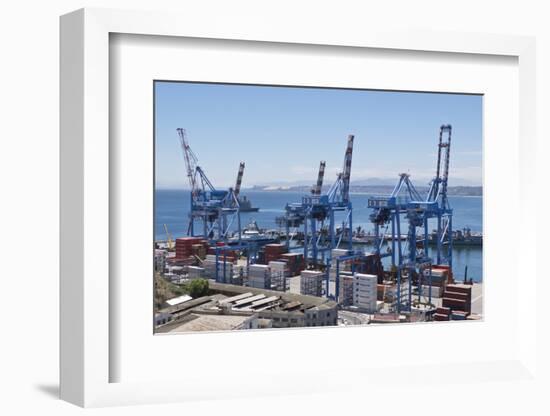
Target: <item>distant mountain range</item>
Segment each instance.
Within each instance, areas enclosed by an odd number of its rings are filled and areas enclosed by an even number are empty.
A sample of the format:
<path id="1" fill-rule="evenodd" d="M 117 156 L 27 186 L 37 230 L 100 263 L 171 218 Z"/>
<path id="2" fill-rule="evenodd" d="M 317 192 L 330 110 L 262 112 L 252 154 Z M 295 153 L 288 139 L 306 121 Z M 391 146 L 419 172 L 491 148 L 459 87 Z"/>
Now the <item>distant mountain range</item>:
<path id="1" fill-rule="evenodd" d="M 372 184 L 371 179 L 363 181 L 356 181 L 351 183 L 350 188 L 350 193 L 362 193 L 376 195 L 386 195 L 391 193 L 394 189 L 395 183 L 381 183 L 386 181 L 381 179 L 379 184 Z M 302 192 L 306 193 L 310 191 L 312 186 L 310 185 L 258 185 L 247 189 L 253 191 L 293 192 Z M 448 186 L 448 196 L 482 196 L 483 192 L 482 186 Z M 426 193 L 430 189 L 426 186 L 417 186 L 416 189 L 421 193 Z M 323 191 L 326 191 L 330 188 L 327 186 L 323 186 Z M 364 183 L 369 180 L 369 184 Z"/>

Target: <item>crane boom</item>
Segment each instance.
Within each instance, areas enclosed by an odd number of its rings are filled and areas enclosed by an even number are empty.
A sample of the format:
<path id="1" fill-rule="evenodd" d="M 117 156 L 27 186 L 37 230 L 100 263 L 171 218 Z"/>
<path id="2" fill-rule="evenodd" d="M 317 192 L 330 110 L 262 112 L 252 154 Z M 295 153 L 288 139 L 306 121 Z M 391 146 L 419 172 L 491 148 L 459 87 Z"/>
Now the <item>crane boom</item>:
<path id="1" fill-rule="evenodd" d="M 166 224 L 163 224 L 164 229 L 166 234 L 167 240 L 168 249 L 171 250 L 173 249 L 173 240 L 171 235 L 169 232 Z"/>
<path id="2" fill-rule="evenodd" d="M 351 170 L 353 147 L 354 135 L 349 135 L 348 138 L 347 146 L 345 154 L 343 171 L 342 176 L 343 185 L 342 192 L 342 199 L 345 203 L 349 202 L 349 190 L 350 184 Z"/>
<path id="3" fill-rule="evenodd" d="M 434 202 L 440 199 L 442 207 L 447 207 L 448 203 L 447 198 L 447 187 L 449 170 L 451 139 L 452 126 L 448 124 L 440 127 L 439 141 L 438 146 L 438 156 L 436 168 L 436 174 L 432 182 L 428 196 L 428 202 Z M 443 137 L 446 132 L 447 136 Z"/>
<path id="4" fill-rule="evenodd" d="M 444 169 L 442 179 L 442 190 L 441 192 L 443 205 L 447 206 L 447 190 L 449 170 L 450 155 L 451 139 L 451 135 L 452 129 L 451 125 L 441 126 L 440 141 L 440 149 L 445 148 L 444 157 Z M 443 136 L 443 132 L 447 132 L 447 139 L 444 143 L 442 136 Z"/>
<path id="5" fill-rule="evenodd" d="M 353 148 L 354 135 L 348 135 L 347 145 L 344 158 L 343 170 L 337 174 L 337 180 L 332 185 L 327 194 L 331 202 L 338 200 L 340 203 L 347 204 L 349 203 L 349 193 L 351 172 L 351 168 Z"/>
<path id="6" fill-rule="evenodd" d="M 321 193 L 323 182 L 326 163 L 325 161 L 321 161 L 319 167 L 318 176 L 316 184 L 312 187 L 311 191 L 312 195 L 320 195 Z"/>
<path id="7" fill-rule="evenodd" d="M 190 147 L 187 138 L 187 134 L 185 129 L 181 128 L 176 128 L 180 139 L 180 142 L 184 156 L 186 167 L 187 175 L 191 189 L 192 194 L 195 194 L 197 190 L 196 171 L 197 163 L 197 159 Z"/>
<path id="8" fill-rule="evenodd" d="M 240 162 L 238 173 L 237 177 L 236 184 L 234 191 L 235 196 L 238 197 L 238 196 L 240 192 L 241 185 L 244 172 L 245 164 L 244 162 Z"/>

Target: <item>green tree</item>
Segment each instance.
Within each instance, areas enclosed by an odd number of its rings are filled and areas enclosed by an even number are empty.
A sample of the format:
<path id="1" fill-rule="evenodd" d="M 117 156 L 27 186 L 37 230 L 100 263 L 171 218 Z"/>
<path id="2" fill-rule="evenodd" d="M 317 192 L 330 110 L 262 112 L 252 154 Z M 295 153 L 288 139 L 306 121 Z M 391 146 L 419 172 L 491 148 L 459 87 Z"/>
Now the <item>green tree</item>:
<path id="1" fill-rule="evenodd" d="M 195 279 L 187 284 L 187 291 L 191 297 L 196 298 L 208 295 L 209 291 L 209 284 L 208 280 L 204 279 Z"/>

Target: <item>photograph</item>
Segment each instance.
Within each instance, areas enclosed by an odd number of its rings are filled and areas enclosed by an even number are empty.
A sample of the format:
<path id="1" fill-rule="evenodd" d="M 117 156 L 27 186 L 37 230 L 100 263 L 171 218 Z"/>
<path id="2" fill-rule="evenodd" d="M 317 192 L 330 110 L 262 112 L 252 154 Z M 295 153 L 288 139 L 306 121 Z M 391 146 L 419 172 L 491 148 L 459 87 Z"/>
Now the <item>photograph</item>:
<path id="1" fill-rule="evenodd" d="M 272 85 L 258 85 L 154 80 L 154 92 L 154 271 L 154 334 L 177 334 L 216 331 L 251 330 L 413 323 L 483 320 L 483 95 Z"/>

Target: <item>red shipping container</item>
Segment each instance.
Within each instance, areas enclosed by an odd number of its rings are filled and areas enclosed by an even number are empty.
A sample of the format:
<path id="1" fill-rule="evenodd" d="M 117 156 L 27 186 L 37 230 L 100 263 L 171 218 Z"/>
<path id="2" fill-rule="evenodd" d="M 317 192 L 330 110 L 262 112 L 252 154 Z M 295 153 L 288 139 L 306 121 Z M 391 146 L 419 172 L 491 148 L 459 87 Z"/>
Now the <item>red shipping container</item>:
<path id="1" fill-rule="evenodd" d="M 467 302 L 471 300 L 470 299 L 469 295 L 462 293 L 457 292 L 453 292 L 446 290 L 445 289 L 444 296 L 444 297 L 449 298 L 455 299 L 459 300 L 463 302 Z"/>
<path id="2" fill-rule="evenodd" d="M 451 313 L 451 309 L 447 307 L 439 307 L 436 309 L 436 313 L 440 314 L 449 315 Z"/>
<path id="3" fill-rule="evenodd" d="M 443 298 L 443 299 L 442 303 L 444 307 L 448 307 L 453 311 L 457 310 L 462 311 L 469 313 L 470 313 L 471 307 L 470 303 L 450 298 Z"/>
<path id="4" fill-rule="evenodd" d="M 470 295 L 471 295 L 471 293 L 472 287 L 468 285 L 450 284 L 446 286 L 448 291 L 463 293 Z"/>

